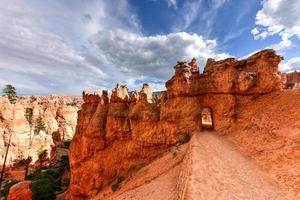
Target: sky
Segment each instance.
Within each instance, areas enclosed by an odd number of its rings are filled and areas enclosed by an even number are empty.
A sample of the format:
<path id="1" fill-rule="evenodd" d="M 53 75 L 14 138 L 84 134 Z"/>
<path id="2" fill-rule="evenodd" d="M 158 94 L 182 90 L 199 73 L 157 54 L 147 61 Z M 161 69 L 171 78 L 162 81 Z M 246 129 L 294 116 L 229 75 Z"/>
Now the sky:
<path id="1" fill-rule="evenodd" d="M 16 86 L 18 95 L 47 95 L 51 94 L 80 95 L 83 90 L 96 91 L 107 89 L 113 89 L 117 83 L 126 84 L 129 90 L 139 90 L 144 82 L 150 83 L 153 91 L 165 90 L 165 83 L 174 73 L 173 67 L 179 59 L 189 61 L 192 57 L 196 57 L 201 69 L 204 68 L 207 58 L 222 59 L 229 57 L 235 57 L 242 59 L 260 50 L 267 48 L 273 48 L 286 59 L 280 63 L 280 71 L 289 71 L 300 70 L 300 0 L 250 0 L 246 1 L 236 0 L 42 0 L 0 0 L 0 87 L 10 84 Z"/>

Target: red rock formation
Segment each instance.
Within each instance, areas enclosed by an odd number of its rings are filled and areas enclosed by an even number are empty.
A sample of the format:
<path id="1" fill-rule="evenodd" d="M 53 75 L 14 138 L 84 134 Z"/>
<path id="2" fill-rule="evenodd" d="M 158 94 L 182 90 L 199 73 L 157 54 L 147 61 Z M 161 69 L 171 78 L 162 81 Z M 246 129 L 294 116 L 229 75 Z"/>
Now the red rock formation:
<path id="1" fill-rule="evenodd" d="M 191 74 L 189 65 L 179 62 L 175 67 L 175 75 L 166 83 L 168 98 L 172 98 L 180 96 L 193 96 L 210 93 L 223 94 L 260 94 L 269 93 L 273 91 L 280 90 L 282 86 L 280 74 L 278 70 L 278 64 L 283 58 L 275 54 L 274 50 L 264 50 L 251 56 L 245 60 L 238 60 L 231 58 L 219 61 L 215 61 L 209 58 L 202 74 Z"/>
<path id="2" fill-rule="evenodd" d="M 175 67 L 175 75 L 166 84 L 167 90 L 158 101 L 150 102 L 148 97 L 149 91 L 145 93 L 145 86 L 139 94 L 133 93 L 128 97 L 126 88 L 118 85 L 113 91 L 111 97 L 106 91 L 101 94 L 95 94 L 83 93 L 84 104 L 79 112 L 76 133 L 71 144 L 70 158 L 71 172 L 70 199 L 84 199 L 96 195 L 103 186 L 108 185 L 119 176 L 127 176 L 131 174 L 131 169 L 140 164 L 149 162 L 164 149 L 179 142 L 186 140 L 193 131 L 201 129 L 201 112 L 203 107 L 209 107 L 213 110 L 214 127 L 216 131 L 226 132 L 233 126 L 237 117 L 236 107 L 241 106 L 236 96 L 247 95 L 251 98 L 257 95 L 278 91 L 282 88 L 278 65 L 282 58 L 272 50 L 265 50 L 251 56 L 247 59 L 239 61 L 232 58 L 219 61 L 208 60 L 203 74 L 191 73 L 190 68 L 185 62 L 179 62 Z"/>
<path id="3" fill-rule="evenodd" d="M 81 103 L 81 98 L 73 97 L 47 96 L 49 97 L 36 97 L 36 99 L 28 97 L 18 97 L 15 104 L 11 104 L 6 97 L 0 97 L 0 150 L 2 157 L 0 157 L 0 163 L 2 163 L 10 133 L 12 133 L 12 137 L 10 149 L 8 156 L 8 164 L 12 164 L 15 159 L 26 158 L 30 154 L 33 158 L 33 163 L 37 158 L 38 152 L 42 149 L 47 149 L 50 154 L 51 146 L 55 143 L 60 143 L 62 139 L 70 139 L 74 136 L 77 119 L 77 112 Z M 35 122 L 38 117 L 42 117 L 46 127 L 46 131 L 40 131 L 39 134 L 34 134 L 34 130 Z M 32 109 L 33 115 L 33 125 L 31 128 L 24 115 L 27 108 Z M 30 139 L 32 144 L 30 145 Z"/>
<path id="4" fill-rule="evenodd" d="M 7 199 L 8 200 L 31 200 L 32 198 L 32 193 L 30 188 L 31 182 L 32 181 L 23 181 L 14 185 L 10 188 L 9 193 Z"/>
<path id="5" fill-rule="evenodd" d="M 282 73 L 281 77 L 284 88 L 285 89 L 293 89 L 300 88 L 300 72 L 294 71 L 295 72 L 287 73 Z"/>

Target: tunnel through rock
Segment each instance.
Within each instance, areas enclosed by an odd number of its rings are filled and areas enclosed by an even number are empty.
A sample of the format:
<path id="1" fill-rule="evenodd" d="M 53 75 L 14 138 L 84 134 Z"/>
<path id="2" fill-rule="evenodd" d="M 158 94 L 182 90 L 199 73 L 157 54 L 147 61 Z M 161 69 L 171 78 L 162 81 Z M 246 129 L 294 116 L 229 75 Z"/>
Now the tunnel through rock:
<path id="1" fill-rule="evenodd" d="M 213 129 L 213 124 L 212 109 L 209 107 L 205 107 L 202 109 L 201 116 L 201 125 L 203 129 Z"/>

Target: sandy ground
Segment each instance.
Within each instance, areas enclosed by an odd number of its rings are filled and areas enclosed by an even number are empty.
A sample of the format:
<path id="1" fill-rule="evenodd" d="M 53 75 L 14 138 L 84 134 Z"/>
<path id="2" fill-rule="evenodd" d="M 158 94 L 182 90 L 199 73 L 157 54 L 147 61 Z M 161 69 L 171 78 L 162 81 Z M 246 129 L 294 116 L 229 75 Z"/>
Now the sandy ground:
<path id="1" fill-rule="evenodd" d="M 226 141 L 226 139 L 211 132 L 199 132 L 194 135 L 191 146 L 192 158 L 192 165 L 191 172 L 189 177 L 187 191 L 184 199 L 203 200 L 211 199 L 218 200 L 263 200 L 270 199 L 274 200 L 279 199 L 286 199 L 275 183 L 268 176 L 249 160 L 242 155 L 235 149 L 233 145 Z"/>
<path id="2" fill-rule="evenodd" d="M 173 147 L 158 159 L 138 172 L 134 177 L 129 178 L 122 188 L 114 193 L 108 191 L 111 189 L 107 188 L 92 200 L 102 199 L 109 200 L 126 200 L 130 199 L 141 200 L 184 200 L 188 199 L 195 200 L 266 200 L 293 199 L 287 197 L 285 193 L 281 191 L 275 181 L 274 181 L 251 160 L 243 156 L 227 139 L 212 132 L 196 132 L 190 143 L 179 147 Z"/>

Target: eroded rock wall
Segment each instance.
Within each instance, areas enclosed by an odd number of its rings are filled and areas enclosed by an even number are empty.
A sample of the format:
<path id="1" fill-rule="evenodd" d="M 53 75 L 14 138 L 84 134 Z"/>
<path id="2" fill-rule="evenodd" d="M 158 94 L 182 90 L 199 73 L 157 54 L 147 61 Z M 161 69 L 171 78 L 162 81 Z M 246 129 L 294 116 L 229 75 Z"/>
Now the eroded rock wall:
<path id="1" fill-rule="evenodd" d="M 70 155 L 71 174 L 70 199 L 82 199 L 91 197 L 97 194 L 103 186 L 108 185 L 119 176 L 125 176 L 130 175 L 132 169 L 139 165 L 148 163 L 164 149 L 172 145 L 186 141 L 193 131 L 201 129 L 201 112 L 204 107 L 209 107 L 213 110 L 214 128 L 221 133 L 224 133 L 233 127 L 238 116 L 236 112 L 238 106 L 242 106 L 238 100 L 238 96 L 246 96 L 246 98 L 252 98 L 259 95 L 281 90 L 282 86 L 278 65 L 282 58 L 272 50 L 265 50 L 251 56 L 247 59 L 239 61 L 232 58 L 220 61 L 208 60 L 203 74 L 193 74 L 186 62 L 179 62 L 175 67 L 175 74 L 166 84 L 167 91 L 161 93 L 160 98 L 153 101 L 151 93 L 145 84 L 140 93 L 134 92 L 128 95 L 126 87 L 118 85 L 111 93 L 105 91 L 101 94 L 95 94 L 83 93 L 84 102 L 79 113 L 76 133 L 72 141 Z"/>
<path id="2" fill-rule="evenodd" d="M 3 163 L 6 148 L 11 134 L 11 144 L 8 156 L 7 164 L 13 164 L 14 160 L 17 159 L 27 158 L 28 155 L 32 156 L 34 162 L 38 157 L 38 152 L 47 148 L 49 154 L 54 143 L 59 143 L 64 139 L 71 139 L 74 135 L 77 122 L 77 111 L 79 110 L 81 103 L 81 98 L 77 97 L 59 96 L 49 96 L 47 97 L 38 97 L 34 98 L 28 97 L 17 97 L 17 100 L 15 104 L 11 104 L 7 98 L 8 97 L 0 97 L 0 150 L 1 152 L 0 163 Z M 34 132 L 36 121 L 40 116 L 45 124 L 45 131 L 40 131 L 38 134 Z M 32 127 L 28 122 L 25 116 L 25 112 L 27 108 L 32 109 Z"/>
<path id="3" fill-rule="evenodd" d="M 294 71 L 295 72 L 286 73 L 282 73 L 281 78 L 282 78 L 282 82 L 284 87 L 284 89 L 293 89 L 300 88 L 300 72 Z"/>

